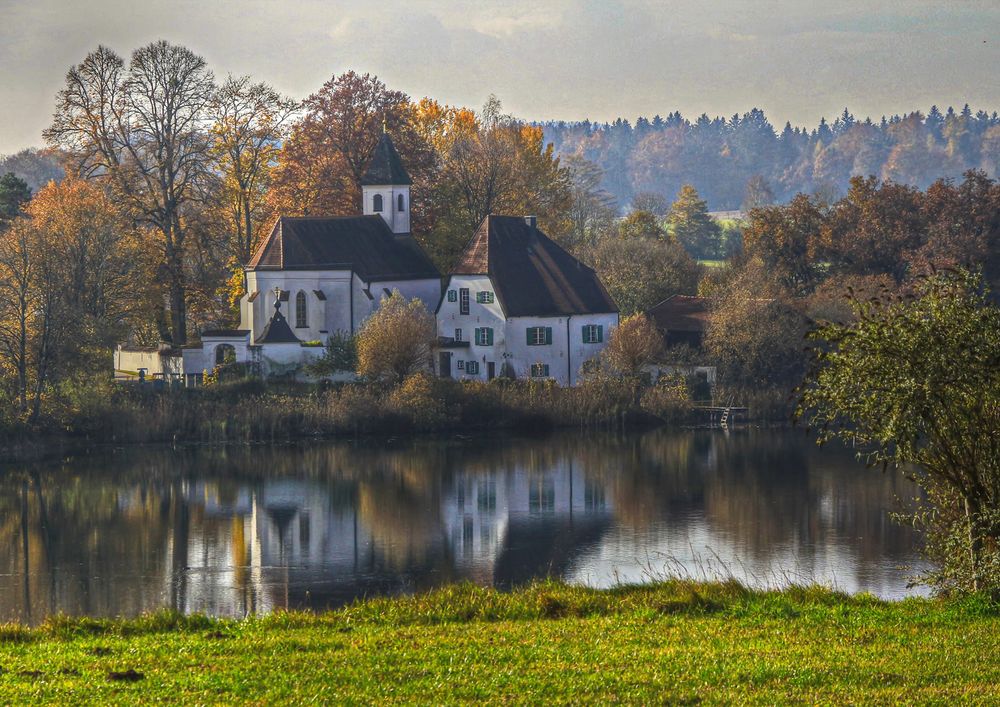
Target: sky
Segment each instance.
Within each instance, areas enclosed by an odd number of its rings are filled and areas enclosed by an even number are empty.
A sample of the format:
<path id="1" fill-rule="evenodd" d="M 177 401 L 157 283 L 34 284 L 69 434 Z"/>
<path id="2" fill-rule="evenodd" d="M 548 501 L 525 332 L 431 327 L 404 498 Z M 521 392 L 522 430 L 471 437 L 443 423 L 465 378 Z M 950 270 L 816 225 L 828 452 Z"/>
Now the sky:
<path id="1" fill-rule="evenodd" d="M 96 0 L 0 0 L 0 155 L 42 143 L 41 131 L 50 121 L 55 97 L 69 68 L 102 43 L 123 55 L 158 38 L 184 45 L 204 56 L 217 76 L 250 74 L 294 98 L 305 98 L 332 76 L 349 69 L 371 73 L 414 98 L 430 96 L 447 103 L 478 107 L 496 93 L 507 111 L 523 119 L 608 120 L 681 111 L 686 117 L 729 115 L 759 106 L 779 129 L 785 123 L 813 127 L 821 117 L 833 118 L 846 107 L 861 117 L 969 103 L 974 110 L 1000 110 L 1000 0 L 497 0 Z"/>

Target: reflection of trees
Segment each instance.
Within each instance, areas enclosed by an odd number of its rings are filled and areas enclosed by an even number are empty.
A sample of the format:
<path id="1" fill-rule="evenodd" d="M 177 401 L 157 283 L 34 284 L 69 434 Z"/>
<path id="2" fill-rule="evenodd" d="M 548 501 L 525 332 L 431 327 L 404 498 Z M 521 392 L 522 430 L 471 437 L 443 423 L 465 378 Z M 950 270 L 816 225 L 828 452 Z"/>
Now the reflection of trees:
<path id="1" fill-rule="evenodd" d="M 776 549 L 840 543 L 864 563 L 909 555 L 912 534 L 887 519 L 895 498 L 913 495 L 912 487 L 895 475 L 864 470 L 844 450 L 819 450 L 799 433 L 744 431 L 725 436 L 713 431 L 661 431 L 638 436 L 565 434 L 541 438 L 412 439 L 283 447 L 225 447 L 187 450 L 141 449 L 0 473 L 0 619 L 19 613 L 39 618 L 54 609 L 101 614 L 134 613 L 166 604 L 191 609 L 231 605 L 253 608 L 259 582 L 294 580 L 337 584 L 335 602 L 347 601 L 357 594 L 422 587 L 462 576 L 503 583 L 566 570 L 568 559 L 603 541 L 610 517 L 641 541 L 650 534 L 685 533 L 691 523 L 704 521 L 717 538 L 763 561 Z M 286 478 L 304 504 L 278 541 L 304 546 L 294 557 L 270 557 L 256 578 L 249 568 L 256 549 L 250 498 L 259 501 Z M 460 556 L 446 525 L 481 512 L 488 528 L 505 528 L 476 558 Z M 470 479 L 499 486 L 502 509 L 464 497 L 459 511 L 455 486 Z M 535 492 L 536 513 L 530 508 L 532 483 L 558 484 L 558 499 L 571 498 L 569 508 L 557 509 L 545 493 Z"/>

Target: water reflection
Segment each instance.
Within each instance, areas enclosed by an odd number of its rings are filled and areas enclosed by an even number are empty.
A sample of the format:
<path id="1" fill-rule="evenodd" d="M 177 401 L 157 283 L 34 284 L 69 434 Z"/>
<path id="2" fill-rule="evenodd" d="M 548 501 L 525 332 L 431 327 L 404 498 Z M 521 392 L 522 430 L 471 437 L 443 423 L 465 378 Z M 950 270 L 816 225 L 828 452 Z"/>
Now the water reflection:
<path id="1" fill-rule="evenodd" d="M 507 587 L 547 574 L 600 586 L 668 571 L 707 572 L 721 565 L 750 582 L 810 579 L 893 597 L 906 593 L 906 574 L 899 566 L 916 563 L 913 532 L 892 523 L 887 513 L 916 490 L 898 476 L 864 469 L 842 450 L 818 450 L 796 432 L 748 431 L 736 433 L 660 431 L 639 436 L 565 435 L 542 439 L 507 438 L 332 444 L 304 447 L 130 450 L 35 468 L 8 467 L 0 471 L 0 619 L 39 620 L 50 613 L 129 615 L 163 606 L 230 616 L 289 607 L 325 608 L 365 595 L 410 592 L 461 579 Z"/>

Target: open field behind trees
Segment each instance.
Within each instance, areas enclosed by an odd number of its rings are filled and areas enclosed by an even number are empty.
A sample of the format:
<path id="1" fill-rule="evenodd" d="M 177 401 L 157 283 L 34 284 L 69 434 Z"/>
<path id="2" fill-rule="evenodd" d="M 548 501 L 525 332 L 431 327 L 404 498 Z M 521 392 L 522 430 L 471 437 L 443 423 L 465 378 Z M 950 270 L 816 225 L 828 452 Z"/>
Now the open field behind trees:
<path id="1" fill-rule="evenodd" d="M 492 702 L 764 703 L 801 702 L 866 703 L 989 703 L 1000 699 L 1000 654 L 995 650 L 1000 608 L 984 599 L 880 601 L 865 595 L 850 597 L 817 587 L 753 592 L 734 582 L 705 584 L 670 580 L 658 584 L 599 591 L 545 582 L 507 593 L 461 585 L 410 598 L 369 600 L 324 615 L 284 614 L 234 621 L 162 613 L 132 620 L 52 619 L 35 630 L 15 625 L 0 626 L 0 702 L 98 702 L 107 704 L 221 702 L 286 703 L 314 700 L 342 703 L 393 701 L 429 703 Z"/>

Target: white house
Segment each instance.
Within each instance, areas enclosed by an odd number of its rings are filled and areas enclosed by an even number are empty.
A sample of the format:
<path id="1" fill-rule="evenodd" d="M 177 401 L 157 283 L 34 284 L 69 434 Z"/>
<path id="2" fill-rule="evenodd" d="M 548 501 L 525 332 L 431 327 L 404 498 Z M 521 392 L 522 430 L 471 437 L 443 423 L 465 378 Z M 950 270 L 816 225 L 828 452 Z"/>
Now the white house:
<path id="1" fill-rule="evenodd" d="M 619 318 L 617 308 L 593 269 L 581 263 L 537 228 L 534 217 L 490 216 L 484 219 L 449 277 L 437 314 L 439 348 L 435 363 L 439 376 L 487 380 L 499 375 L 553 380 L 562 385 L 575 385 L 585 364 L 601 352 Z"/>
<path id="2" fill-rule="evenodd" d="M 240 303 L 241 322 L 238 329 L 202 331 L 200 344 L 183 348 L 183 373 L 189 381 L 224 361 L 259 363 L 264 373 L 293 373 L 304 363 L 322 354 L 321 344 L 338 331 L 354 333 L 392 291 L 398 289 L 404 297 L 421 299 L 431 312 L 437 307 L 441 294 L 441 274 L 410 233 L 410 187 L 412 183 L 388 134 L 382 134 L 362 181 L 363 215 L 342 217 L 279 217 L 245 269 L 246 293 Z M 115 363 L 118 370 L 135 370 L 139 352 L 119 347 Z M 167 366 L 154 367 L 148 373 L 166 372 Z"/>

